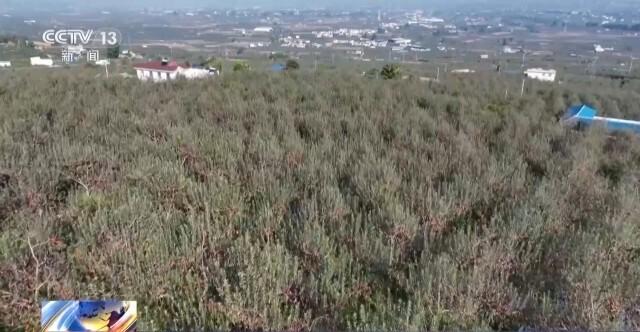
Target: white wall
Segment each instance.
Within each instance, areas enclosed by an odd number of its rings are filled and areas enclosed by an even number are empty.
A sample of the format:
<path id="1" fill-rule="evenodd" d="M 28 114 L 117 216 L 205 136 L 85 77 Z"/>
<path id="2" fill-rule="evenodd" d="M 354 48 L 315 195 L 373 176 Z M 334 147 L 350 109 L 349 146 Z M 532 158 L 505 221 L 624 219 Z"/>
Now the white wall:
<path id="1" fill-rule="evenodd" d="M 11 67 L 11 62 L 9 61 L 0 61 L 0 67 Z"/>
<path id="2" fill-rule="evenodd" d="M 197 79 L 206 78 L 212 76 L 212 75 L 209 71 L 205 69 L 193 68 L 187 68 L 180 71 L 180 75 L 181 75 L 188 79 Z"/>
<path id="3" fill-rule="evenodd" d="M 141 69 L 136 69 L 136 74 L 138 79 L 142 81 L 146 81 L 145 73 L 144 73 L 145 71 Z"/>
<path id="4" fill-rule="evenodd" d="M 534 79 L 536 79 L 542 81 L 546 81 L 551 82 L 555 81 L 556 75 L 556 73 L 551 71 L 528 71 L 524 73 L 526 73 L 527 77 Z"/>
<path id="5" fill-rule="evenodd" d="M 136 69 L 136 74 L 138 79 L 142 81 L 146 81 L 151 80 L 157 82 L 176 79 L 177 75 L 177 71 L 175 72 L 156 71 L 147 69 Z"/>
<path id="6" fill-rule="evenodd" d="M 32 57 L 30 60 L 32 66 L 43 66 L 52 67 L 53 65 L 53 60 L 51 59 L 46 58 Z"/>

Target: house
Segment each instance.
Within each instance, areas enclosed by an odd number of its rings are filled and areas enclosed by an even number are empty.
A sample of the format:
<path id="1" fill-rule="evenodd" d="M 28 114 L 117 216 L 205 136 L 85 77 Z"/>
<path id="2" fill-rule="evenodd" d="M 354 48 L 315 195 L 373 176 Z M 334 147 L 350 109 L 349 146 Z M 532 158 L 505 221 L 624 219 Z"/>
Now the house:
<path id="1" fill-rule="evenodd" d="M 611 52 L 615 51 L 615 48 L 611 47 L 602 47 L 602 46 L 598 44 L 594 44 L 594 52 L 596 53 Z"/>
<path id="2" fill-rule="evenodd" d="M 519 49 L 515 49 L 509 46 L 504 46 L 503 49 L 503 53 L 508 54 L 514 54 L 519 53 L 522 51 Z"/>
<path id="3" fill-rule="evenodd" d="M 7 67 L 11 67 L 11 62 L 9 61 L 0 61 L 0 68 Z"/>
<path id="4" fill-rule="evenodd" d="M 412 40 L 411 39 L 401 38 L 393 38 L 389 40 L 389 42 L 397 46 L 403 47 L 407 47 L 411 45 Z"/>
<path id="5" fill-rule="evenodd" d="M 213 68 L 206 69 L 202 68 L 184 68 L 180 70 L 178 75 L 181 76 L 185 77 L 187 79 L 198 79 L 207 78 L 218 74 L 217 70 Z"/>
<path id="6" fill-rule="evenodd" d="M 95 61 L 95 64 L 99 66 L 106 66 L 110 65 L 110 60 L 108 59 L 102 59 Z"/>
<path id="7" fill-rule="evenodd" d="M 623 119 L 609 118 L 596 116 L 597 110 L 587 105 L 578 105 L 569 108 L 563 117 L 561 121 L 563 124 L 571 127 L 578 128 L 589 127 L 594 124 L 604 126 L 609 132 L 631 132 L 640 133 L 640 121 L 627 120 Z"/>
<path id="8" fill-rule="evenodd" d="M 177 78 L 178 74 L 183 67 L 179 65 L 174 61 L 169 61 L 166 59 L 161 60 L 148 62 L 134 65 L 138 79 L 142 81 L 146 81 L 151 80 L 155 82 L 169 80 L 173 80 Z"/>
<path id="9" fill-rule="evenodd" d="M 411 49 L 412 51 L 417 52 L 430 52 L 431 50 L 432 49 L 428 48 L 417 46 L 412 46 Z"/>
<path id="10" fill-rule="evenodd" d="M 31 57 L 30 60 L 31 66 L 38 66 L 53 67 L 53 59 L 49 58 Z"/>
<path id="11" fill-rule="evenodd" d="M 263 33 L 270 33 L 274 30 L 273 29 L 272 27 L 256 27 L 254 30 L 254 32 Z"/>
<path id="12" fill-rule="evenodd" d="M 455 69 L 450 71 L 452 72 L 450 73 L 455 74 L 466 74 L 475 73 L 475 70 L 469 69 Z"/>
<path id="13" fill-rule="evenodd" d="M 532 69 L 528 69 L 524 72 L 525 76 L 530 78 L 535 79 L 546 82 L 554 82 L 556 77 L 557 72 L 554 69 L 548 70 L 543 69 L 539 68 L 530 68 Z"/>
<path id="14" fill-rule="evenodd" d="M 52 45 L 48 43 L 37 41 L 33 41 L 34 48 L 41 51 L 52 47 Z"/>
<path id="15" fill-rule="evenodd" d="M 150 81 L 157 82 L 177 79 L 179 77 L 183 77 L 187 79 L 196 79 L 205 78 L 217 75 L 218 71 L 214 68 L 193 68 L 180 65 L 173 61 L 169 61 L 166 59 L 158 61 L 153 61 L 134 65 L 138 79 L 142 81 Z"/>
<path id="16" fill-rule="evenodd" d="M 128 50 L 124 50 L 121 52 L 121 56 L 123 57 L 127 57 L 133 59 L 143 59 L 143 57 L 141 55 L 137 54 L 132 51 Z"/>

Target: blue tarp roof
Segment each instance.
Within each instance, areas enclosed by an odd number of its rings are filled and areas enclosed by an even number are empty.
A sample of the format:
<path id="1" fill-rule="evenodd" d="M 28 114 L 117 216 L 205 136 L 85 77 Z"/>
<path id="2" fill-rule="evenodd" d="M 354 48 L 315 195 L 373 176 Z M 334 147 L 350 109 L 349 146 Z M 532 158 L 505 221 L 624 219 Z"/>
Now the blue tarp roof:
<path id="1" fill-rule="evenodd" d="M 275 72 L 281 72 L 285 70 L 285 66 L 281 64 L 277 63 L 275 63 L 271 65 L 271 70 Z"/>
<path id="2" fill-rule="evenodd" d="M 607 130 L 612 131 L 632 131 L 640 134 L 640 121 L 601 117 L 597 116 L 597 110 L 587 105 L 577 105 L 571 107 L 567 110 L 563 119 L 564 122 L 571 125 L 584 125 L 589 126 L 595 123 L 604 125 Z"/>

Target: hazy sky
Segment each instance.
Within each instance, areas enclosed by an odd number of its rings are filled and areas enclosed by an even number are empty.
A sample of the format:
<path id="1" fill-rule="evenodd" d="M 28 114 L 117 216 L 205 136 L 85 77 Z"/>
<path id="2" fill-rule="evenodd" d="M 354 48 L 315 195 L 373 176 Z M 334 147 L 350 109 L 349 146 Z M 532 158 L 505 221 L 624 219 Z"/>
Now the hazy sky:
<path id="1" fill-rule="evenodd" d="M 16 5 L 25 5 L 25 3 L 37 4 L 39 6 L 59 6 L 63 4 L 76 4 L 84 6 L 101 7 L 101 6 L 114 7 L 197 7 L 224 8 L 244 8 L 257 6 L 267 8 L 272 8 L 276 7 L 280 8 L 293 7 L 302 8 L 325 7 L 329 8 L 342 7 L 350 7 L 377 6 L 390 7 L 399 6 L 403 7 L 408 6 L 412 7 L 425 5 L 429 3 L 445 3 L 450 1 L 438 0 L 201 0 L 104 0 L 100 1 L 66 0 L 0 0 L 0 2 L 7 1 Z M 487 1 L 485 0 L 466 0 L 474 2 Z"/>
<path id="2" fill-rule="evenodd" d="M 192 8 L 196 7 L 217 8 L 245 8 L 257 6 L 267 9 L 280 8 L 345 8 L 349 9 L 367 7 L 398 8 L 439 8 L 470 5 L 478 7 L 485 6 L 489 7 L 504 6 L 516 7 L 520 6 L 535 7 L 571 8 L 586 9 L 587 7 L 598 8 L 610 7 L 616 3 L 629 2 L 640 2 L 640 0 L 0 0 L 0 7 L 5 6 L 12 7 L 45 9 L 50 7 L 77 6 L 87 8 L 143 8 L 147 7 L 160 8 Z"/>

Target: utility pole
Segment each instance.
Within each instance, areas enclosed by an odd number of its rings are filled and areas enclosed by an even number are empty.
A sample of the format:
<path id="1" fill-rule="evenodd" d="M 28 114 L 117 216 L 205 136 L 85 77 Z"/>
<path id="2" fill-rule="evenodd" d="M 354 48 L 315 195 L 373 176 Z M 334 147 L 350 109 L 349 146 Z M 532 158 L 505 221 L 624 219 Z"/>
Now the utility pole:
<path id="1" fill-rule="evenodd" d="M 436 81 L 439 82 L 440 73 L 440 69 L 441 68 L 437 67 L 437 72 Z"/>
<path id="2" fill-rule="evenodd" d="M 597 71 L 596 68 L 597 61 L 599 60 L 599 56 L 597 55 L 596 55 L 594 60 L 592 64 L 591 63 L 592 71 L 592 75 L 595 75 Z"/>
<path id="3" fill-rule="evenodd" d="M 522 84 L 521 93 L 521 97 L 523 97 L 524 93 L 525 85 L 526 77 L 523 77 Z"/>
<path id="4" fill-rule="evenodd" d="M 632 71 L 633 67 L 633 56 L 631 56 L 630 61 L 630 67 L 629 65 L 628 75 L 630 75 Z"/>
<path id="5" fill-rule="evenodd" d="M 109 77 L 108 64 L 105 63 L 105 68 L 106 76 L 107 80 Z"/>

